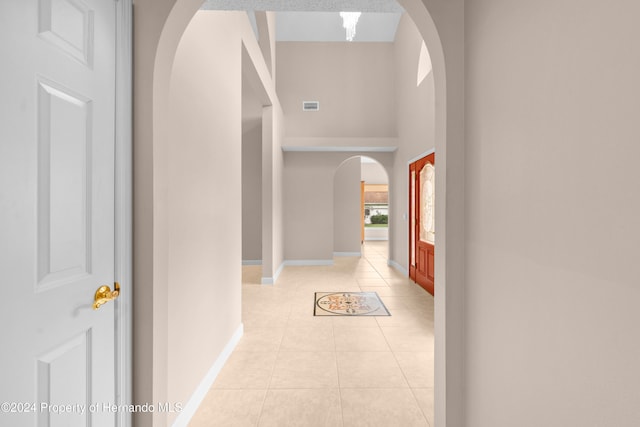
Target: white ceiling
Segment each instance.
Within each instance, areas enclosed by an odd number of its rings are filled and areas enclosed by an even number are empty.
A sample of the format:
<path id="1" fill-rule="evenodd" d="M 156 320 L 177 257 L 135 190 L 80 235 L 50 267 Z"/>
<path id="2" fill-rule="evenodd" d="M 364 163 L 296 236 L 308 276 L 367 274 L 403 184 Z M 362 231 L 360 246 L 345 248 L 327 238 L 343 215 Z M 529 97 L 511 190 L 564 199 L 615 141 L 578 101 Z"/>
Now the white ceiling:
<path id="1" fill-rule="evenodd" d="M 210 10 L 236 10 L 259 11 L 263 10 L 276 11 L 276 41 L 330 42 L 345 42 L 345 30 L 342 26 L 342 20 L 339 15 L 339 11 L 360 11 L 362 14 L 357 24 L 354 42 L 390 42 L 394 41 L 397 28 L 403 9 L 395 0 L 322 0 L 316 1 L 289 0 L 206 0 L 201 9 Z"/>
<path id="2" fill-rule="evenodd" d="M 315 42 L 319 41 L 330 42 L 345 42 L 345 30 L 342 25 L 342 19 L 337 12 L 276 12 L 276 41 L 292 41 Z M 402 13 L 385 13 L 365 12 L 359 17 L 354 42 L 393 42 L 400 19 Z"/>
<path id="3" fill-rule="evenodd" d="M 201 9 L 220 10 L 247 10 L 270 11 L 317 11 L 332 12 L 347 11 L 374 12 L 398 13 L 403 12 L 403 8 L 394 0 L 205 0 Z"/>

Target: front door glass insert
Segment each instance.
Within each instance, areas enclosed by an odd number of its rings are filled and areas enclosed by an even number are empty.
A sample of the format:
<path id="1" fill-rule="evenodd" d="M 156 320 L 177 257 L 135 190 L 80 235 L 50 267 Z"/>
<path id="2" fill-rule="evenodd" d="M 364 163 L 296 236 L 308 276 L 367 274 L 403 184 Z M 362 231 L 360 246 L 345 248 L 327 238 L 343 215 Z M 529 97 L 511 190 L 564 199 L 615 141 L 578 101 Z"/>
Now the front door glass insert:
<path id="1" fill-rule="evenodd" d="M 420 213 L 421 217 L 420 240 L 434 245 L 435 235 L 435 222 L 434 218 L 435 214 L 435 169 L 433 164 L 427 163 L 420 173 L 420 184 L 421 206 L 422 208 Z"/>

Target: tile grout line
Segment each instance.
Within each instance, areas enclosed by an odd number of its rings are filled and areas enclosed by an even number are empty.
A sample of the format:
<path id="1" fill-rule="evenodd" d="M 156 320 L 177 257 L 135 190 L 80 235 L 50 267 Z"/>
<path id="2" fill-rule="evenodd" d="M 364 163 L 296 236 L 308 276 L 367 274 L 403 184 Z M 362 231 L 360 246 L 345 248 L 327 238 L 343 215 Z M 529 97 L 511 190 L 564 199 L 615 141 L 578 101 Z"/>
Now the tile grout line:
<path id="1" fill-rule="evenodd" d="M 420 411 L 425 419 L 428 426 L 431 427 L 431 424 L 427 415 L 420 404 L 417 397 L 415 393 L 415 389 L 410 387 L 410 390 L 413 397 L 420 410 Z"/>
<path id="2" fill-rule="evenodd" d="M 263 400 L 260 409 L 259 415 L 256 423 L 256 427 L 260 425 L 263 413 L 266 400 L 270 390 L 271 390 L 271 385 L 276 366 L 280 355 L 280 351 L 284 337 L 288 329 L 289 321 L 291 317 L 292 308 L 289 306 L 289 311 L 285 325 L 285 327 L 276 351 L 276 357 L 274 363 L 272 367 L 271 372 Z M 297 285 L 296 285 L 294 289 L 297 289 Z"/>
<path id="3" fill-rule="evenodd" d="M 338 384 L 338 393 L 340 409 L 341 419 L 341 425 L 344 426 L 344 411 L 342 395 L 342 390 L 338 363 L 336 338 L 335 337 L 335 331 L 336 325 L 332 318 L 332 331 L 334 342 L 334 352 L 336 364 L 336 372 Z"/>
<path id="4" fill-rule="evenodd" d="M 416 396 L 414 391 L 414 387 L 412 387 L 407 374 L 401 365 L 394 350 L 390 350 L 404 378 L 417 406 L 424 418 L 428 426 L 430 425 L 428 418 L 421 406 Z M 384 339 L 387 340 L 386 335 L 385 336 L 383 332 Z M 391 349 L 391 347 L 387 341 L 387 343 Z"/>
<path id="5" fill-rule="evenodd" d="M 394 351 L 382 329 L 382 325 L 378 322 L 376 317 L 376 322 L 378 323 L 378 327 L 388 346 L 398 367 L 399 368 L 408 387 L 415 402 L 427 425 L 427 426 L 431 427 L 431 425 L 428 418 L 420 404 L 415 394 L 414 389 L 408 379 L 405 371 L 400 364 L 395 351 Z M 367 262 L 373 267 L 387 285 L 390 285 L 386 278 L 382 277 L 379 272 L 373 264 L 372 265 L 367 257 Z"/>

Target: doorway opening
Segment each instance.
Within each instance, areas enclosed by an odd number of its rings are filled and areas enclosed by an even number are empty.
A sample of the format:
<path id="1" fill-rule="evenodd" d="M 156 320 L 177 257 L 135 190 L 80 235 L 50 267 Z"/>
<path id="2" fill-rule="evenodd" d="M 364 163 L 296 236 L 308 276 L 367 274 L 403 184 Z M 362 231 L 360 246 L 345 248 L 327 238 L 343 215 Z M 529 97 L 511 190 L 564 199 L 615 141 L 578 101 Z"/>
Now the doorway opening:
<path id="1" fill-rule="evenodd" d="M 144 98 L 141 102 L 153 102 L 153 137 L 149 146 L 156 149 L 158 145 L 155 139 L 160 139 L 159 154 L 165 154 L 163 149 L 165 142 L 163 137 L 167 114 L 167 100 L 166 93 L 171 74 L 171 60 L 184 29 L 198 7 L 194 1 L 184 0 L 176 3 L 168 17 L 167 21 L 162 30 L 159 39 L 156 55 L 153 61 L 145 61 L 151 64 L 142 64 L 153 69 L 154 73 L 153 90 L 148 94 L 144 93 Z M 422 2 L 406 0 L 401 2 L 415 21 L 429 46 L 434 48 L 432 57 L 437 76 L 436 81 L 436 97 L 441 101 L 437 104 L 443 107 L 446 96 L 445 89 L 444 56 L 436 28 Z M 439 170 L 440 176 L 445 177 L 444 170 L 446 155 L 444 148 L 447 123 L 446 117 L 447 109 L 439 107 L 436 116 L 436 146 L 440 146 L 443 163 Z M 162 322 L 152 322 L 149 326 L 143 325 L 142 330 L 150 329 L 150 336 L 154 336 L 154 344 L 161 349 L 169 346 L 170 340 L 162 336 Z M 159 304 L 163 304 L 162 295 L 171 293 L 167 281 L 163 279 L 162 274 L 158 274 L 158 280 L 152 281 L 150 285 L 160 296 L 150 303 L 154 309 Z M 441 327 L 436 329 L 436 336 L 440 335 L 440 340 L 444 344 L 445 334 L 445 320 L 452 316 L 457 317 L 456 313 L 445 315 L 444 308 L 451 305 L 444 302 L 445 295 L 443 291 L 436 305 L 440 306 L 439 318 Z M 149 373 L 148 378 L 154 380 L 154 383 L 163 384 L 162 378 L 167 377 L 167 370 L 170 378 L 175 369 L 169 369 L 169 365 L 161 360 L 158 364 L 154 365 L 154 369 Z M 436 382 L 444 389 L 444 385 L 450 383 L 446 380 L 446 372 L 444 371 L 445 347 L 440 345 L 440 350 L 436 352 L 436 359 L 443 369 Z M 157 245 L 158 249 L 154 251 L 154 265 L 162 263 L 164 254 L 163 235 L 154 230 L 153 237 L 159 237 L 161 244 Z M 136 358 L 140 361 L 148 358 L 151 348 L 145 344 L 138 347 L 145 347 L 136 353 L 142 356 Z M 151 183 L 162 189 L 164 181 L 162 176 L 155 174 Z M 164 210 L 162 203 L 155 203 L 152 213 L 158 213 L 163 220 Z M 447 359 L 447 372 L 454 372 L 459 361 Z M 444 185 L 444 179 L 439 182 L 439 197 L 445 200 Z M 445 414 L 444 398 L 440 398 L 440 402 L 436 401 L 436 406 L 441 408 L 440 414 Z M 159 385 L 160 392 L 153 390 L 150 394 L 161 396 L 168 393 Z M 446 407 L 446 413 L 453 412 L 458 405 L 457 400 L 454 404 Z M 282 218 L 281 212 L 274 211 L 274 223 Z M 162 162 L 154 162 L 153 170 L 164 167 Z M 444 252 L 441 252 L 439 264 L 444 267 Z M 274 159 L 276 173 L 279 169 L 281 164 L 276 164 L 282 159 Z M 438 277 L 442 288 L 444 283 L 444 273 Z M 136 187 L 143 190 L 148 183 L 142 182 Z M 279 243 L 277 239 L 283 240 L 276 234 L 274 238 L 274 247 Z M 445 239 L 443 228 L 439 235 L 439 239 Z M 451 337 L 447 333 L 447 342 L 452 342 Z M 274 201 L 280 201 L 282 197 L 274 197 Z M 457 375 L 453 375 L 453 382 L 457 379 Z M 162 312 L 162 305 L 156 310 Z M 447 387 L 447 396 L 451 389 Z M 279 260 L 273 265 L 280 265 Z M 149 275 L 145 270 L 143 276 Z M 276 184 L 279 177 L 274 178 Z M 457 329 L 452 332 L 457 335 Z M 165 159 L 159 155 L 160 160 Z M 443 203 L 441 209 L 445 210 Z M 142 151 L 147 151 L 144 146 Z M 452 164 L 457 167 L 457 162 Z M 451 384 L 454 389 L 456 384 Z M 141 249 L 146 245 L 140 245 Z M 450 322 L 448 324 L 458 325 Z M 160 197 L 160 202 L 164 201 Z M 263 199 L 263 203 L 268 202 Z M 453 353 L 451 357 L 456 357 Z M 146 392 L 141 394 L 146 396 Z M 453 153 L 450 158 L 454 157 Z"/>
<path id="2" fill-rule="evenodd" d="M 363 222 L 363 244 L 370 242 L 386 242 L 388 255 L 389 232 L 390 220 L 389 222 L 390 207 L 389 178 L 383 166 L 379 163 L 370 157 L 361 156 L 361 178 L 363 198 L 362 214 Z"/>
<path id="3" fill-rule="evenodd" d="M 242 248 L 243 282 L 260 284 L 262 275 L 262 179 L 262 104 L 247 80 L 246 74 L 244 74 L 242 81 L 242 157 L 241 165 L 242 173 Z"/>
<path id="4" fill-rule="evenodd" d="M 390 211 L 389 182 L 389 174 L 383 165 L 373 158 L 365 156 L 356 156 L 344 160 L 335 171 L 333 186 L 333 228 L 334 256 L 361 256 L 368 244 L 372 249 L 375 245 L 377 251 L 384 256 L 384 261 L 387 262 L 389 253 L 389 215 Z"/>

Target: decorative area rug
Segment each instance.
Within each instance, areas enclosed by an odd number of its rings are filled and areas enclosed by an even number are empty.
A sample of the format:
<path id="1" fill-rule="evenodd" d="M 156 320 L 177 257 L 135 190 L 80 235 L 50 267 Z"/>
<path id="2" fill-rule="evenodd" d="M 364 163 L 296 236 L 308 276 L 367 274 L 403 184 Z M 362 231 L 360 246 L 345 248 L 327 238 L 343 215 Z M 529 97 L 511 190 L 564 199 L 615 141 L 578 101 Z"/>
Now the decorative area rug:
<path id="1" fill-rule="evenodd" d="M 314 316 L 390 316 L 389 312 L 380 299 L 376 292 L 315 292 Z"/>

